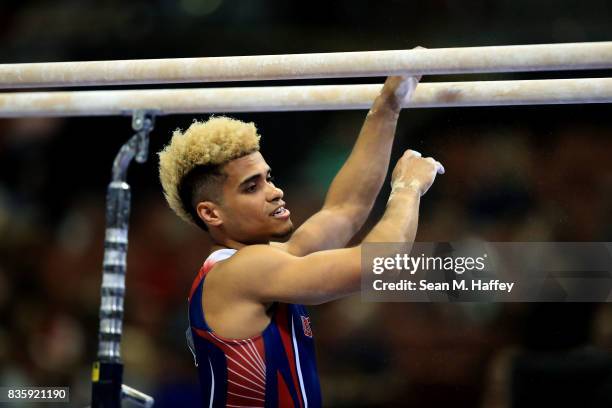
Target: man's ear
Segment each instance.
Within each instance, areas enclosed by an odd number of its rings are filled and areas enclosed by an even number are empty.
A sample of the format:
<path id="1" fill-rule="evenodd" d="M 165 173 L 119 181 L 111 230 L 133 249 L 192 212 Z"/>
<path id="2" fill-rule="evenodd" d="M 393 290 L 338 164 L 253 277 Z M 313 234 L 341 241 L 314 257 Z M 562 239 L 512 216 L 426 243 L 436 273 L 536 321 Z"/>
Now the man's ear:
<path id="1" fill-rule="evenodd" d="M 197 204 L 196 209 L 198 216 L 208 225 L 217 227 L 223 224 L 223 222 L 218 205 L 210 201 L 202 201 Z"/>

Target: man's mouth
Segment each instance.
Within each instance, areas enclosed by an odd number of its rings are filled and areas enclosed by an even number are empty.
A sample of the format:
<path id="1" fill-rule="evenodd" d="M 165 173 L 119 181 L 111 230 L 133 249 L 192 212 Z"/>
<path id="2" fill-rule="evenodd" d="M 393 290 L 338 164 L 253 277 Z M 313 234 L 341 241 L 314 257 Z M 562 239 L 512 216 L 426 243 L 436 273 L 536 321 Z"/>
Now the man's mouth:
<path id="1" fill-rule="evenodd" d="M 290 214 L 290 211 L 283 206 L 280 207 L 275 210 L 275 211 L 271 213 L 271 216 L 275 218 L 288 218 Z"/>

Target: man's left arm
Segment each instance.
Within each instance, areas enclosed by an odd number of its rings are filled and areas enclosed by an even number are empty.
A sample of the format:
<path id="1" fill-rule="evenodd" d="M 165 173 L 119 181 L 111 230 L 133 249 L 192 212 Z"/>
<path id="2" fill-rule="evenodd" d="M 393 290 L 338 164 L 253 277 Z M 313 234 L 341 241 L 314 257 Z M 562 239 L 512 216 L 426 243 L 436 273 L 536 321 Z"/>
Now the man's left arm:
<path id="1" fill-rule="evenodd" d="M 334 179 L 327 193 L 322 209 L 311 217 L 299 227 L 288 242 L 280 245 L 284 249 L 295 256 L 303 256 L 316 251 L 344 247 L 348 242 L 364 224 L 371 210 L 387 174 L 397 122 L 402 104 L 411 97 L 417 85 L 419 78 L 394 76 L 387 79 L 379 95 L 375 100 L 366 118 L 356 142 L 349 157 Z"/>

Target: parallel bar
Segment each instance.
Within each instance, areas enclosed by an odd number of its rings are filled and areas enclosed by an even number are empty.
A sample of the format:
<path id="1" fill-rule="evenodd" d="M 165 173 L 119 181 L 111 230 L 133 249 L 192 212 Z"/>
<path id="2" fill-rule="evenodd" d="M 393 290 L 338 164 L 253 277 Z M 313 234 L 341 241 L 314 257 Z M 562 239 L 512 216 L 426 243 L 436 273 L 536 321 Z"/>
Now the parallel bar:
<path id="1" fill-rule="evenodd" d="M 0 65 L 0 88 L 12 88 L 105 85 L 147 84 L 284 79 L 383 76 L 394 74 L 438 74 L 599 69 L 612 68 L 612 42 L 592 42 L 588 43 L 572 43 L 504 46 L 353 52 L 281 55 L 138 60 L 9 64 Z"/>
<path id="2" fill-rule="evenodd" d="M 368 85 L 346 85 L 187 89 L 161 90 L 138 90 L 0 93 L 0 117 L 73 116 L 127 115 L 136 110 L 152 110 L 159 114 L 284 111 L 343 110 L 368 109 L 381 89 L 381 84 Z M 420 83 L 411 102 L 405 105 L 406 108 L 480 106 L 608 103 L 612 102 L 612 78 L 591 78 L 587 79 L 572 79 L 474 82 Z"/>

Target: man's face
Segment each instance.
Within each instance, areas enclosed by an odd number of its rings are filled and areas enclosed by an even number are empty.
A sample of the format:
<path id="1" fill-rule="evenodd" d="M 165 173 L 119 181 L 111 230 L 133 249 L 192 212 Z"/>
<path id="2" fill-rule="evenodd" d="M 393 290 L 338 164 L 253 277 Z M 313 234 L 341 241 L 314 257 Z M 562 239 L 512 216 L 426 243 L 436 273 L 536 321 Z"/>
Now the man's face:
<path id="1" fill-rule="evenodd" d="M 223 223 L 222 227 L 225 233 L 229 238 L 246 244 L 259 243 L 267 243 L 270 239 L 287 237 L 292 231 L 293 227 L 290 217 L 290 211 L 284 208 L 283 192 L 272 183 L 269 166 L 259 152 L 255 152 L 246 156 L 233 160 L 224 166 L 223 170 L 227 175 L 223 188 L 223 202 L 219 209 Z"/>

